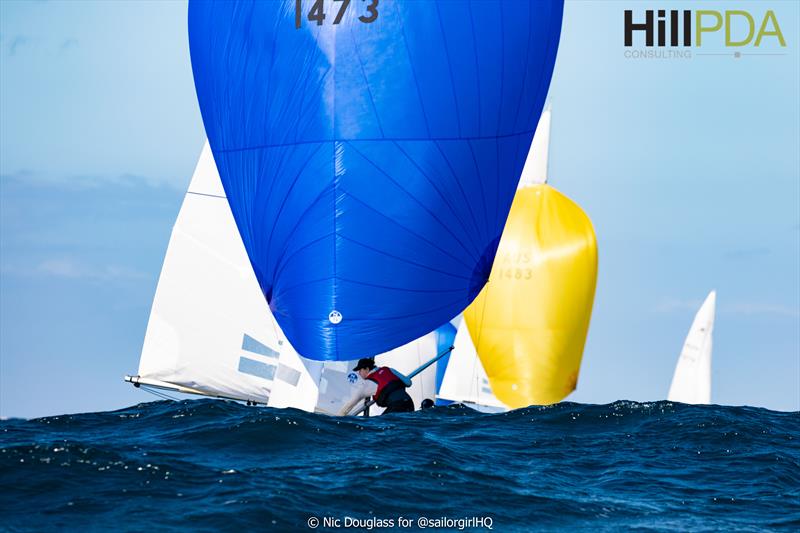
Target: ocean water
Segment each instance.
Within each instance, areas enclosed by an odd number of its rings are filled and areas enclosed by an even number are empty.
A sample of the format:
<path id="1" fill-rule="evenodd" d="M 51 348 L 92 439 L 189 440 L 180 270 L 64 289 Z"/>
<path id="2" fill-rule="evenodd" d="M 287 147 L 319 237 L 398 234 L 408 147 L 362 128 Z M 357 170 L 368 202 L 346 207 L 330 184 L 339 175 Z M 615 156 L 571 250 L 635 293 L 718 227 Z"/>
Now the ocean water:
<path id="1" fill-rule="evenodd" d="M 0 529 L 43 531 L 262 531 L 310 531 L 319 519 L 318 531 L 402 530 L 469 531 L 723 531 L 800 530 L 800 415 L 747 407 L 691 406 L 666 402 L 589 405 L 570 403 L 522 409 L 504 414 L 483 414 L 458 406 L 381 417 L 346 419 L 211 400 L 145 403 L 118 411 L 0 422 Z"/>

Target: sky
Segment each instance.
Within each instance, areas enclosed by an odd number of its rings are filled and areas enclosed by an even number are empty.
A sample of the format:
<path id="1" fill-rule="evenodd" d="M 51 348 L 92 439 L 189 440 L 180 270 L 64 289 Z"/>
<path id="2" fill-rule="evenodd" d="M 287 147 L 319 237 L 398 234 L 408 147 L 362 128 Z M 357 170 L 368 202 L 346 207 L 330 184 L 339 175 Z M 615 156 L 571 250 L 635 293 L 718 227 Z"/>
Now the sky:
<path id="1" fill-rule="evenodd" d="M 623 56 L 623 10 L 648 8 L 693 9 L 690 2 L 568 2 L 549 100 L 553 113 L 549 169 L 551 184 L 577 202 L 592 219 L 599 243 L 599 272 L 595 305 L 577 391 L 568 400 L 601 404 L 621 399 L 647 401 L 665 398 L 680 349 L 697 310 L 710 289 L 718 292 L 712 375 L 712 402 L 800 411 L 800 5 L 796 2 L 703 2 L 703 9 L 747 9 L 759 22 L 767 8 L 774 11 L 787 45 L 781 48 L 772 37 L 742 51 L 761 54 L 733 58 L 717 33 L 706 37 L 691 59 L 633 59 Z M 122 381 L 124 374 L 135 373 L 159 273 L 171 230 L 205 137 L 193 85 L 187 40 L 186 2 L 64 2 L 3 0 L 0 4 L 0 417 L 27 417 L 115 409 L 154 398 Z"/>

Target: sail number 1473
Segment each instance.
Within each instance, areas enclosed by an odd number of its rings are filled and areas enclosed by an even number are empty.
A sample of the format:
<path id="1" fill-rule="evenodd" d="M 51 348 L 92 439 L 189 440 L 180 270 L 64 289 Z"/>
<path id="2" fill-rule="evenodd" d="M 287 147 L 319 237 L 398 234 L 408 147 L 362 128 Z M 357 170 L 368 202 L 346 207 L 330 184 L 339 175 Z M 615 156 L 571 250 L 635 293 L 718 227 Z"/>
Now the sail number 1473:
<path id="1" fill-rule="evenodd" d="M 314 22 L 319 26 L 322 26 L 327 16 L 325 12 L 325 0 L 313 0 L 313 2 L 306 2 L 310 7 L 309 11 L 305 14 L 302 4 L 303 0 L 295 0 L 295 26 L 297 29 L 301 28 L 304 14 L 309 21 Z M 357 3 L 366 4 L 364 13 L 357 18 L 363 23 L 373 23 L 378 17 L 378 8 L 379 0 L 356 0 Z M 332 22 L 333 25 L 339 25 L 344 15 L 351 3 L 351 0 L 332 0 L 335 16 Z M 337 9 L 336 4 L 340 4 Z"/>

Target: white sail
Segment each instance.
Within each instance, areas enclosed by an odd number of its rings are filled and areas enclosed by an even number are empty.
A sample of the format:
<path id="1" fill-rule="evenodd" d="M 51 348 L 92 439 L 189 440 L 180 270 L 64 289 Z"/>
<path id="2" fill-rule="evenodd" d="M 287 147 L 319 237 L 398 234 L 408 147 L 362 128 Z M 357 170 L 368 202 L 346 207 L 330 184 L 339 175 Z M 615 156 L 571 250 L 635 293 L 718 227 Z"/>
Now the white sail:
<path id="1" fill-rule="evenodd" d="M 278 369 L 282 374 L 274 381 L 269 401 L 267 406 L 281 408 L 295 408 L 314 413 L 317 407 L 319 382 L 321 376 L 327 363 L 319 361 L 315 361 L 304 358 L 297 353 L 286 339 L 282 338 L 279 342 L 281 348 L 278 363 Z"/>
<path id="2" fill-rule="evenodd" d="M 454 346 L 439 393 L 439 398 L 465 403 L 475 408 L 489 410 L 507 410 L 508 408 L 493 395 L 487 376 L 476 351 L 465 322 L 462 320 L 457 333 Z M 518 188 L 547 183 L 548 173 L 549 140 L 551 125 L 551 110 L 546 108 L 542 114 L 538 123 L 519 183 Z"/>
<path id="3" fill-rule="evenodd" d="M 139 366 L 139 379 L 196 390 L 205 394 L 266 403 L 278 370 L 279 341 L 282 336 L 269 311 L 252 270 L 241 239 L 230 237 L 238 234 L 210 149 L 206 143 L 201 155 L 171 235 L 151 311 Z"/>
<path id="4" fill-rule="evenodd" d="M 476 351 L 465 321 L 461 320 L 454 342 L 454 349 L 451 354 L 439 392 L 440 398 L 463 403 L 480 410 L 503 411 L 509 409 L 494 396 L 487 376 Z"/>
<path id="5" fill-rule="evenodd" d="M 716 295 L 715 291 L 711 291 L 695 317 L 677 363 L 667 399 L 671 401 L 693 404 L 709 404 L 711 400 L 711 370 L 712 342 Z"/>
<path id="6" fill-rule="evenodd" d="M 351 370 L 356 362 L 319 362 L 301 357 L 287 341 L 270 311 L 256 279 L 227 201 L 211 150 L 206 142 L 171 235 L 152 307 L 137 375 L 125 377 L 130 382 L 183 392 L 262 403 L 275 407 L 290 407 L 333 414 L 350 398 L 350 388 L 358 377 Z M 407 373 L 434 356 L 436 348 L 435 335 L 431 334 L 377 357 L 376 362 Z M 435 389 L 435 370 L 427 370 L 414 379 L 409 391 L 418 408 L 423 397 L 432 397 Z"/>
<path id="7" fill-rule="evenodd" d="M 519 183 L 518 188 L 524 188 L 533 185 L 546 183 L 548 178 L 548 168 L 549 142 L 551 123 L 551 113 L 550 109 L 546 109 L 541 114 L 523 170 Z"/>

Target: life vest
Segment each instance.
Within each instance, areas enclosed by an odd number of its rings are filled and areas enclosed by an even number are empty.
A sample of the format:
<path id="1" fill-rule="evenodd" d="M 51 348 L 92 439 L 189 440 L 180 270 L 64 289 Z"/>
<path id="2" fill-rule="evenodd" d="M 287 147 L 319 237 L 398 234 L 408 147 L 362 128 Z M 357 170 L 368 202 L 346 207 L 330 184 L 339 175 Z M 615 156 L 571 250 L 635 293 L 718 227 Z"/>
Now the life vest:
<path id="1" fill-rule="evenodd" d="M 389 367 L 380 367 L 368 375 L 366 379 L 369 379 L 377 384 L 377 389 L 373 398 L 377 404 L 382 407 L 387 407 L 386 400 L 391 393 L 406 386 L 401 379 L 395 375 Z"/>

